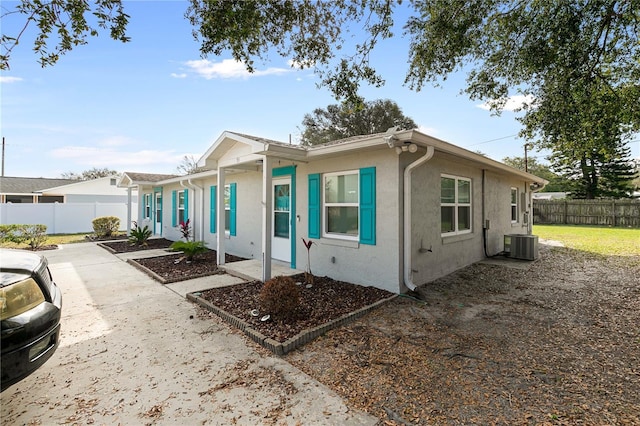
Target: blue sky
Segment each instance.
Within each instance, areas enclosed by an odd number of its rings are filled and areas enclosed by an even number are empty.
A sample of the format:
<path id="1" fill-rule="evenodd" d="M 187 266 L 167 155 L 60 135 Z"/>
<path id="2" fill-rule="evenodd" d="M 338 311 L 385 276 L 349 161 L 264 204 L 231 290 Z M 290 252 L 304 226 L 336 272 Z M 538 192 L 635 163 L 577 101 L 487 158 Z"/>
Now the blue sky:
<path id="1" fill-rule="evenodd" d="M 256 63 L 257 73 L 250 75 L 228 55 L 201 58 L 190 24 L 183 16 L 188 3 L 180 1 L 125 2 L 125 10 L 130 16 L 128 34 L 133 41 L 125 44 L 114 41 L 105 32 L 62 57 L 54 67 L 41 68 L 32 49 L 33 31 L 27 31 L 24 40 L 13 51 L 9 70 L 1 73 L 1 131 L 6 141 L 5 176 L 58 177 L 65 172 L 80 172 L 95 167 L 106 167 L 122 172 L 174 173 L 185 154 L 199 158 L 224 130 L 230 130 L 287 142 L 290 136 L 294 143 L 298 140 L 304 114 L 336 102 L 326 88 L 316 88 L 317 78 L 310 70 L 293 70 L 286 59 L 274 55 L 268 63 Z M 361 93 L 366 100 L 391 99 L 428 134 L 473 151 L 479 150 L 497 160 L 510 156 L 522 156 L 525 141 L 515 136 L 521 128 L 512 111 L 504 111 L 500 117 L 493 116 L 477 101 L 472 101 L 460 92 L 466 82 L 464 73 L 452 75 L 438 89 L 427 84 L 420 93 L 409 90 L 403 83 L 407 67 L 407 42 L 398 31 L 397 37 L 384 43 L 375 53 L 372 62 L 387 80 L 383 88 L 363 87 Z M 19 22 L 8 18 L 2 21 L 3 34 L 15 34 Z M 633 158 L 640 156 L 640 144 L 635 142 L 631 144 Z M 15 3 L 3 0 L 3 7 L 10 7 Z M 543 160 L 544 152 L 531 154 Z"/>

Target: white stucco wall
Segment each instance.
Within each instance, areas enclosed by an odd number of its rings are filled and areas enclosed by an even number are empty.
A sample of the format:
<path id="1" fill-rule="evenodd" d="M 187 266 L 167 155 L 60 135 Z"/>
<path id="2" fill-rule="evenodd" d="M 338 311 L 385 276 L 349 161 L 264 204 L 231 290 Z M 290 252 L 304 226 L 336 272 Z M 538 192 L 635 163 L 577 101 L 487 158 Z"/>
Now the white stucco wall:
<path id="1" fill-rule="evenodd" d="M 261 205 L 262 193 L 262 173 L 255 171 L 244 171 L 239 173 L 231 172 L 225 174 L 225 184 L 236 183 L 236 235 L 232 236 L 225 232 L 225 252 L 250 259 L 261 258 L 261 232 L 262 224 L 261 219 L 262 209 Z M 210 214 L 211 196 L 210 186 L 218 186 L 217 178 L 204 180 L 205 192 L 205 241 L 208 247 L 215 249 L 217 245 L 217 233 L 210 233 Z"/>
<path id="2" fill-rule="evenodd" d="M 481 166 L 436 153 L 431 160 L 414 171 L 412 192 L 413 206 L 412 227 L 413 231 L 412 246 L 412 264 L 414 283 L 418 285 L 427 283 L 484 258 L 483 231 L 486 218 L 491 222 L 487 234 L 487 251 L 489 256 L 503 251 L 503 238 L 506 233 L 527 233 L 527 226 L 524 222 L 524 209 L 519 205 L 517 223 L 511 224 L 511 187 L 517 187 L 521 195 L 525 190 L 525 182 L 506 175 L 500 175 L 486 171 L 484 178 L 484 218 L 483 214 L 483 172 Z M 472 233 L 450 236 L 441 236 L 440 180 L 441 174 L 451 175 L 471 179 L 472 201 Z M 419 250 L 423 248 L 431 251 Z"/>
<path id="3" fill-rule="evenodd" d="M 324 276 L 359 284 L 378 287 L 394 292 L 400 292 L 399 285 L 401 278 L 399 266 L 401 261 L 400 242 L 399 235 L 400 221 L 398 205 L 398 155 L 392 150 L 385 148 L 365 154 L 359 153 L 298 165 L 297 201 L 300 219 L 298 223 L 297 248 L 298 269 L 305 270 L 307 260 L 307 252 L 301 241 L 302 236 L 308 240 L 308 174 L 336 172 L 355 170 L 366 167 L 376 167 L 376 245 L 367 245 L 352 241 L 347 241 L 323 237 L 314 241 L 310 254 L 312 271 L 315 275 Z"/>

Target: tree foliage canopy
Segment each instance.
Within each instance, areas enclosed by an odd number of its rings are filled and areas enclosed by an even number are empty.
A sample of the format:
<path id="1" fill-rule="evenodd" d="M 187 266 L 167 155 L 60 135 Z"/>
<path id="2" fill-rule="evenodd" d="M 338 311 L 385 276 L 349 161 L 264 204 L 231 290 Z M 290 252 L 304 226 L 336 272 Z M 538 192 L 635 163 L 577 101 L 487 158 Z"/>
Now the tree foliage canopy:
<path id="1" fill-rule="evenodd" d="M 568 192 L 572 190 L 571 182 L 567 179 L 553 172 L 549 166 L 540 162 L 535 157 L 528 157 L 525 165 L 525 157 L 506 157 L 501 160 L 503 163 L 520 170 L 525 171 L 525 170 L 534 175 L 544 179 L 549 182 L 541 192 Z"/>
<path id="2" fill-rule="evenodd" d="M 604 154 L 603 161 L 619 156 L 628 136 L 640 130 L 640 0 L 582 0 L 568 1 L 546 0 L 413 0 L 407 3 L 400 0 L 251 0 L 190 0 L 185 16 L 193 26 L 193 35 L 200 43 L 202 56 L 228 54 L 254 72 L 257 60 L 266 61 L 274 52 L 291 61 L 293 67 L 313 69 L 337 98 L 360 107 L 362 100 L 358 93 L 361 84 L 381 86 L 385 81 L 371 62 L 371 54 L 381 40 L 397 36 L 394 32 L 400 25 L 408 42 L 408 65 L 405 82 L 411 89 L 420 90 L 428 83 L 439 84 L 453 72 L 463 70 L 468 73 L 466 92 L 471 98 L 488 101 L 495 112 L 499 113 L 511 95 L 525 95 L 522 135 L 542 147 L 552 146 L 561 155 L 574 156 L 574 151 L 597 152 L 606 144 L 611 152 Z M 3 35 L 0 68 L 8 68 L 11 51 L 28 25 L 36 24 L 39 32 L 33 47 L 43 66 L 55 63 L 59 56 L 97 34 L 99 29 L 107 29 L 113 39 L 128 41 L 125 31 L 128 20 L 120 0 L 20 0 L 12 11 L 3 7 L 3 18 L 14 13 L 23 15 L 27 23 L 18 35 Z M 47 47 L 51 35 L 58 36 L 53 52 Z"/>
<path id="3" fill-rule="evenodd" d="M 100 29 L 108 30 L 111 38 L 124 42 L 130 41 L 125 33 L 129 18 L 124 12 L 121 0 L 97 0 L 93 2 L 72 0 L 18 0 L 13 10 L 3 4 L 1 17 L 4 21 L 13 15 L 19 15 L 25 20 L 18 34 L 7 34 L 3 31 L 0 42 L 1 47 L 0 58 L 0 69 L 4 70 L 9 68 L 9 61 L 12 50 L 18 45 L 22 36 L 27 28 L 32 24 L 37 26 L 38 34 L 34 42 L 33 49 L 39 57 L 39 61 L 43 67 L 55 64 L 60 56 L 72 50 L 75 46 L 87 44 L 87 37 L 92 36 L 97 36 Z M 57 37 L 52 47 L 51 36 Z"/>
<path id="4" fill-rule="evenodd" d="M 185 175 L 197 173 L 205 170 L 206 169 L 198 167 L 197 163 L 197 159 L 192 155 L 185 155 L 179 164 L 176 169 L 180 175 Z"/>
<path id="5" fill-rule="evenodd" d="M 80 173 L 70 172 L 72 171 L 62 173 L 61 177 L 66 179 L 85 180 L 91 180 L 111 176 L 118 175 L 120 172 L 106 168 L 94 168 L 86 170 Z"/>
<path id="6" fill-rule="evenodd" d="M 312 114 L 305 114 L 302 124 L 304 126 L 301 140 L 304 145 L 316 145 L 358 135 L 366 135 L 385 131 L 396 126 L 402 130 L 418 128 L 417 124 L 410 118 L 405 116 L 398 105 L 390 100 L 376 100 L 364 103 L 361 108 L 354 109 L 345 104 L 336 104 L 328 105 L 326 109 L 318 108 L 314 110 Z"/>

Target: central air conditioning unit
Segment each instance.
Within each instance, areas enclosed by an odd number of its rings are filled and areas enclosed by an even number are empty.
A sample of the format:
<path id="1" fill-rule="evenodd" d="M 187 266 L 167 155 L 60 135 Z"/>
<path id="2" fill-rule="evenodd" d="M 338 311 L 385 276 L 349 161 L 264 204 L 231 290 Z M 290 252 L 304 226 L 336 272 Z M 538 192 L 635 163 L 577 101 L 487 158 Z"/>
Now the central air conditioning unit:
<path id="1" fill-rule="evenodd" d="M 536 260 L 538 257 L 538 236 L 535 235 L 519 234 L 504 235 L 504 251 L 508 257 L 517 259 L 528 260 Z"/>

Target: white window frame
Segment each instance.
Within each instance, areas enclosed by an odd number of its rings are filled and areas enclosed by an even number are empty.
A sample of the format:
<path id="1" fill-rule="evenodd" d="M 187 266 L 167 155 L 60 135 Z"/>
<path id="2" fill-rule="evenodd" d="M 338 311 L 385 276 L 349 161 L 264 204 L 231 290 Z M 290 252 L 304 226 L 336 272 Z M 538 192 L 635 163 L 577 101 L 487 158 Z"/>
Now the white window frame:
<path id="1" fill-rule="evenodd" d="M 145 219 L 150 219 L 151 217 L 151 194 L 144 194 L 144 210 L 143 215 Z"/>
<path id="2" fill-rule="evenodd" d="M 350 170 L 346 171 L 326 173 L 322 175 L 322 236 L 325 238 L 330 238 L 351 241 L 359 241 L 360 221 L 360 187 L 359 170 Z M 326 202 L 326 179 L 335 176 L 345 176 L 348 175 L 356 175 L 357 179 L 357 187 L 358 201 L 354 203 L 330 203 Z M 328 231 L 328 216 L 327 211 L 329 207 L 356 207 L 358 210 L 358 232 L 354 235 L 350 235 L 331 232 Z"/>
<path id="3" fill-rule="evenodd" d="M 453 217 L 454 225 L 454 230 L 449 232 L 441 232 L 441 236 L 444 237 L 467 234 L 473 233 L 473 188 L 472 179 L 455 175 L 441 174 L 440 178 L 440 188 L 442 191 L 442 178 L 454 179 L 454 186 L 455 190 L 454 195 L 454 203 L 443 203 L 440 198 L 440 207 L 454 207 L 454 213 Z M 458 230 L 458 225 L 459 207 L 469 207 L 469 229 Z M 458 181 L 465 181 L 469 183 L 469 203 L 463 203 L 459 202 L 458 187 Z M 442 228 L 442 214 L 440 218 Z M 440 197 L 441 197 L 442 192 L 440 192 Z"/>
<path id="4" fill-rule="evenodd" d="M 181 190 L 177 192 L 176 213 L 176 218 L 178 226 L 183 222 L 187 222 L 186 221 L 188 218 L 183 217 L 185 216 L 185 190 Z M 181 214 L 180 214 L 182 211 L 182 221 L 180 218 Z"/>
<path id="5" fill-rule="evenodd" d="M 224 186 L 224 191 L 223 202 L 224 206 L 225 224 L 225 235 L 230 237 L 230 213 L 231 193 L 231 189 L 230 191 L 231 185 L 226 183 Z"/>
<path id="6" fill-rule="evenodd" d="M 519 214 L 518 205 L 519 197 L 519 193 L 518 188 L 514 187 L 510 187 L 510 204 L 511 210 L 510 208 L 511 223 L 514 224 L 519 222 L 518 218 Z M 515 203 L 514 200 L 514 191 L 515 193 Z"/>

